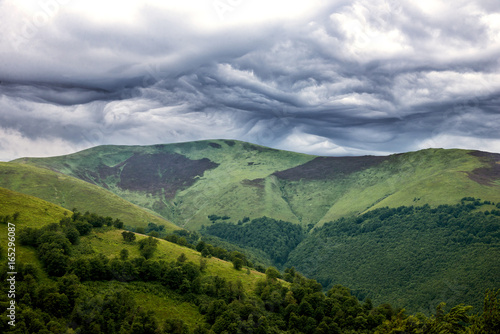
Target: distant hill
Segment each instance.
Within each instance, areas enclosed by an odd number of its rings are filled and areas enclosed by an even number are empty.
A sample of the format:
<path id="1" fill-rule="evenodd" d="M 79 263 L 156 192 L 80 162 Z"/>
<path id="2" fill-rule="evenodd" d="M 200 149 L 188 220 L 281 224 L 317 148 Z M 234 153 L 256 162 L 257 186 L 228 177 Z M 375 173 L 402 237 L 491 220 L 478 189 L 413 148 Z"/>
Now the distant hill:
<path id="1" fill-rule="evenodd" d="M 66 156 L 47 158 L 23 158 L 14 162 L 45 168 L 75 177 L 102 187 L 133 203 L 153 211 L 183 227 L 197 229 L 211 223 L 207 217 L 212 214 L 229 217 L 234 223 L 245 218 L 257 218 L 265 216 L 298 224 L 320 226 L 326 222 L 348 215 L 355 214 L 386 206 L 456 204 L 462 197 L 471 196 L 500 202 L 500 155 L 477 151 L 432 149 L 382 157 L 376 156 L 348 157 L 321 157 L 277 150 L 234 140 L 211 140 L 185 143 L 149 146 L 100 146 Z"/>
<path id="2" fill-rule="evenodd" d="M 69 210 L 76 208 L 80 210 L 89 210 L 104 216 L 111 216 L 121 219 L 127 226 L 147 226 L 149 222 L 159 225 L 164 225 L 167 231 L 179 230 L 177 226 L 153 213 L 137 206 L 100 187 L 66 175 L 38 167 L 11 163 L 0 163 L 0 186 L 15 191 L 42 199 Z"/>

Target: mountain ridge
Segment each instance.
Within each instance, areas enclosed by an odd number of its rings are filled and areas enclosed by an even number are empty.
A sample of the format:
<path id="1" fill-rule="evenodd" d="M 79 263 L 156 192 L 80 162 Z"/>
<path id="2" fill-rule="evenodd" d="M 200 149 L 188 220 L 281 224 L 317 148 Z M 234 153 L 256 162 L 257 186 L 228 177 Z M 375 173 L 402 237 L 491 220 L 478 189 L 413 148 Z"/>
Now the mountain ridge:
<path id="1" fill-rule="evenodd" d="M 413 204 L 414 200 L 433 205 L 457 203 L 464 196 L 481 196 L 485 194 L 490 200 L 500 200 L 498 193 L 500 176 L 500 154 L 478 151 L 449 149 L 429 149 L 386 156 L 324 157 L 278 150 L 235 140 L 206 140 L 202 141 L 145 146 L 99 146 L 69 155 L 49 158 L 21 158 L 12 162 L 38 166 L 76 177 L 102 187 L 135 204 L 153 211 L 180 226 L 192 229 L 198 229 L 210 223 L 206 217 L 211 214 L 225 215 L 238 220 L 246 216 L 257 218 L 265 215 L 303 225 L 320 225 L 343 216 L 360 213 L 387 205 L 393 207 Z"/>

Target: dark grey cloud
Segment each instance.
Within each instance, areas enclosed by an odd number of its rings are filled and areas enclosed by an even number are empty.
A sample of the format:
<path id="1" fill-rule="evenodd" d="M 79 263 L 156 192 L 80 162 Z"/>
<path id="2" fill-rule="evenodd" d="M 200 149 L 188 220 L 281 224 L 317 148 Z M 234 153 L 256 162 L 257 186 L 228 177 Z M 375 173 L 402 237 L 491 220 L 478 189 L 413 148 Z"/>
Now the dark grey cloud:
<path id="1" fill-rule="evenodd" d="M 500 152 L 500 23 L 500 9 L 496 1 L 460 1 L 449 4 L 443 1 L 317 1 L 307 5 L 255 2 L 232 2 L 223 12 L 202 1 L 196 9 L 181 4 L 179 8 L 148 1 L 141 4 L 102 7 L 96 0 L 87 2 L 47 0 L 51 11 L 33 1 L 31 7 L 10 1 L 0 3 L 0 28 L 9 32 L 0 38 L 0 160 L 6 160 L 25 155 L 61 154 L 100 144 L 151 144 L 213 138 L 234 138 L 274 147 L 316 154 L 335 155 L 384 154 L 430 147 L 462 147 Z"/>

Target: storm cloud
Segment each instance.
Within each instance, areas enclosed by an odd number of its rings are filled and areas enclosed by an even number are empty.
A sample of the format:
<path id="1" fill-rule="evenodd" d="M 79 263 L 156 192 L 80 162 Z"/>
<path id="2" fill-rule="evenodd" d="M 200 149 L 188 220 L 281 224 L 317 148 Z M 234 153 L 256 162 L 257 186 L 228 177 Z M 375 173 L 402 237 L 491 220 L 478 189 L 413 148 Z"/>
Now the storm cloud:
<path id="1" fill-rule="evenodd" d="M 0 69 L 0 160 L 9 160 L 25 156 L 42 156 L 64 154 L 101 144 L 140 145 L 218 138 L 237 139 L 277 148 L 322 155 L 388 154 L 433 147 L 477 149 L 500 153 L 500 4 L 496 1 L 403 1 L 381 0 L 331 1 L 189 0 L 171 5 L 158 1 L 113 1 L 47 0 L 19 2 L 4 0 L 0 5 Z"/>

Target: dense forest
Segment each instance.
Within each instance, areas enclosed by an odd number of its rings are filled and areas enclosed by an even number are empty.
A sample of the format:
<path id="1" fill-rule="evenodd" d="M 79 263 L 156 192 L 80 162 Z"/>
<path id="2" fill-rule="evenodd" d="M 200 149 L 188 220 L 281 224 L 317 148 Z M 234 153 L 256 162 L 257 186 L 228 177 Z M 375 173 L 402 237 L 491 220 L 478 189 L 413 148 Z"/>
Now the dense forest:
<path id="1" fill-rule="evenodd" d="M 325 292 L 338 283 L 352 287 L 352 293 L 362 300 L 368 297 L 377 302 L 389 302 L 416 312 L 431 314 L 440 300 L 452 304 L 459 301 L 467 302 L 479 310 L 485 289 L 499 287 L 500 274 L 500 204 L 465 196 L 458 204 L 433 207 L 426 205 L 374 209 L 363 214 L 343 218 L 327 223 L 309 232 L 298 225 L 265 217 L 231 223 L 228 217 L 213 215 L 208 217 L 213 223 L 202 230 L 203 238 L 214 236 L 240 246 L 244 250 L 260 250 L 267 256 L 257 253 L 254 261 L 271 264 L 281 269 L 294 266 L 305 275 L 321 283 Z"/>
<path id="2" fill-rule="evenodd" d="M 9 301 L 6 293 L 0 296 L 2 311 L 0 331 L 15 333 L 258 333 L 497 333 L 500 329 L 499 291 L 486 291 L 483 311 L 473 315 L 469 306 L 458 305 L 448 309 L 440 303 L 430 317 L 421 314 L 409 315 L 402 309 L 396 309 L 387 303 L 375 306 L 369 298 L 361 301 L 345 286 L 335 284 L 325 293 L 317 281 L 304 277 L 292 267 L 281 273 L 273 267 L 266 268 L 265 275 L 250 292 L 245 290 L 241 281 L 231 281 L 217 275 L 209 274 L 202 256 L 198 264 L 189 261 L 183 253 L 174 261 L 166 261 L 154 257 L 159 240 L 151 236 L 137 240 L 134 233 L 122 230 L 123 242 L 133 244 L 140 252 L 140 256 L 131 258 L 126 248 L 113 256 L 92 252 L 80 240 L 96 231 L 121 228 L 121 221 L 88 213 L 82 214 L 75 212 L 72 216 L 41 228 L 24 228 L 19 231 L 19 241 L 23 246 L 34 249 L 43 267 L 30 263 L 17 263 L 16 292 L 16 327 L 9 325 Z M 182 319 L 158 319 L 153 312 L 143 310 L 131 295 L 130 286 L 159 295 L 173 293 L 188 302 L 194 303 L 206 321 L 190 331 Z M 199 240 L 195 245 L 191 243 L 185 244 L 201 250 L 206 258 L 217 253 L 216 247 Z M 237 256 L 232 252 L 218 250 L 221 256 L 232 256 L 234 270 L 243 270 L 245 255 Z M 2 270 L 1 285 L 3 291 L 8 291 L 7 270 Z M 98 286 L 103 282 L 114 283 L 113 288 L 102 291 Z M 176 238 L 187 240 L 191 237 L 187 235 Z"/>
<path id="3" fill-rule="evenodd" d="M 369 297 L 376 301 L 388 301 L 411 310 L 430 313 L 439 301 L 455 302 L 460 301 L 471 303 L 478 311 L 481 306 L 481 297 L 485 289 L 498 287 L 500 283 L 500 209 L 492 203 L 472 198 L 464 198 L 461 203 L 454 205 L 442 205 L 433 208 L 427 205 L 416 207 L 381 208 L 361 215 L 338 219 L 314 230 L 289 256 L 288 266 L 293 265 L 307 276 L 315 278 L 327 289 L 338 283 L 350 286 L 359 298 Z M 403 300 L 404 295 L 409 297 Z"/>
<path id="4" fill-rule="evenodd" d="M 304 238 L 304 232 L 301 226 L 287 222 L 266 217 L 254 219 L 245 224 L 244 220 L 236 224 L 224 222 L 211 224 L 202 230 L 209 234 L 220 238 L 241 246 L 259 249 L 268 255 L 276 265 L 280 266 L 286 263 L 288 255 Z"/>

